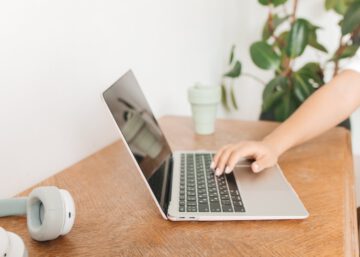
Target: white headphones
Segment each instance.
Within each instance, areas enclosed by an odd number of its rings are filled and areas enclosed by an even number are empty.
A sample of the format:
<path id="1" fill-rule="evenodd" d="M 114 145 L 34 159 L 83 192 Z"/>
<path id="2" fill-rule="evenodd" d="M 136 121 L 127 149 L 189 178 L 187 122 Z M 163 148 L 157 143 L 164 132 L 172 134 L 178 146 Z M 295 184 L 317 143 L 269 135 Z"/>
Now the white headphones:
<path id="1" fill-rule="evenodd" d="M 75 205 L 72 196 L 68 191 L 52 186 L 40 187 L 33 190 L 27 198 L 17 198 L 0 200 L 0 217 L 3 217 L 17 215 L 27 215 L 27 225 L 30 236 L 35 240 L 42 241 L 52 240 L 69 233 L 73 226 L 75 219 Z M 28 256 L 26 248 L 21 238 L 17 235 L 11 232 L 6 231 L 0 227 L 0 257 L 26 257 Z"/>

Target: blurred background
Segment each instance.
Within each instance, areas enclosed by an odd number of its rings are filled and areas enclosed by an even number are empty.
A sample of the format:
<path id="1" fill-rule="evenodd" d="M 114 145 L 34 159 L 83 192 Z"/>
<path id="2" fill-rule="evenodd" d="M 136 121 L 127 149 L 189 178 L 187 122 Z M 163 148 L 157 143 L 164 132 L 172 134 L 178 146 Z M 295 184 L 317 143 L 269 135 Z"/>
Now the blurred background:
<path id="1" fill-rule="evenodd" d="M 0 182 L 0 197 L 11 196 L 55 173 L 68 167 L 118 139 L 119 135 L 101 98 L 101 93 L 129 69 L 133 70 L 157 117 L 168 114 L 190 115 L 190 106 L 187 101 L 187 88 L 197 82 L 207 85 L 219 85 L 227 64 L 229 51 L 233 43 L 237 45 L 236 54 L 242 61 L 244 71 L 252 73 L 268 82 L 273 73 L 257 69 L 250 59 L 249 50 L 250 44 L 260 39 L 263 25 L 267 17 L 268 10 L 256 1 L 240 0 L 155 0 L 151 1 L 139 0 L 80 0 L 76 1 L 14 0 L 0 2 Z M 325 29 L 319 30 L 319 41 L 332 52 L 337 47 L 340 30 L 338 24 L 339 16 L 333 12 L 325 12 L 323 0 L 302 0 L 299 4 L 298 16 L 308 18 Z M 262 85 L 246 77 L 242 77 L 236 81 L 235 93 L 240 110 L 228 113 L 222 108 L 219 112 L 220 117 L 247 120 L 257 120 L 261 109 Z M 352 115 L 353 152 L 360 156 L 360 111 Z M 307 47 L 303 61 L 325 59 L 319 53 Z"/>

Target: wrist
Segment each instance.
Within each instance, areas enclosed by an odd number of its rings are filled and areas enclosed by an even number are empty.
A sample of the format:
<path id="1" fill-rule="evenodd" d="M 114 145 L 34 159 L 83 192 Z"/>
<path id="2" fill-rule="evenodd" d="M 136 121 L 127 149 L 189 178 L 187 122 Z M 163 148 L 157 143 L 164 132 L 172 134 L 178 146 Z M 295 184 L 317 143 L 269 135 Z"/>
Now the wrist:
<path id="1" fill-rule="evenodd" d="M 287 148 L 282 142 L 279 138 L 273 137 L 271 134 L 263 138 L 262 142 L 270 148 L 277 157 L 278 157 L 284 153 L 287 149 Z"/>

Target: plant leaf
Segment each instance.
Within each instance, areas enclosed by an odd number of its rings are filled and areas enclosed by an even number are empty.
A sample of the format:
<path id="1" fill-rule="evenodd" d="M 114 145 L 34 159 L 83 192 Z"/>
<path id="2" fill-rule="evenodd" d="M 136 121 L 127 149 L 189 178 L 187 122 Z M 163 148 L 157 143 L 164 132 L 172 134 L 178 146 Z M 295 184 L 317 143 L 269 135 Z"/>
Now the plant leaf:
<path id="1" fill-rule="evenodd" d="M 325 9 L 328 10 L 333 10 L 337 13 L 341 15 L 344 15 L 348 9 L 349 5 L 350 4 L 354 1 L 352 0 L 326 0 L 325 3 Z"/>
<path id="2" fill-rule="evenodd" d="M 269 82 L 265 87 L 263 93 L 263 97 L 262 112 L 265 112 L 269 110 L 278 100 L 285 92 L 287 85 L 287 78 L 279 76 L 280 77 L 276 77 Z"/>
<path id="3" fill-rule="evenodd" d="M 325 9 L 328 10 L 334 9 L 338 1 L 339 0 L 326 0 L 325 3 Z"/>
<path id="4" fill-rule="evenodd" d="M 297 98 L 300 102 L 303 102 L 312 94 L 313 90 L 312 86 L 311 85 L 308 81 L 306 77 L 302 77 L 301 75 L 297 74 L 295 74 L 294 77 L 294 93 Z"/>
<path id="5" fill-rule="evenodd" d="M 238 61 L 236 61 L 232 69 L 223 75 L 225 77 L 236 78 L 240 76 L 241 72 L 241 63 Z"/>
<path id="6" fill-rule="evenodd" d="M 280 17 L 276 14 L 272 16 L 271 24 L 273 29 L 273 33 L 276 29 L 276 28 L 289 18 L 289 15 L 282 17 Z M 266 41 L 272 34 L 270 30 L 269 24 L 270 20 L 268 19 L 267 19 L 265 24 L 264 25 L 262 33 L 262 37 L 263 41 Z"/>
<path id="7" fill-rule="evenodd" d="M 287 0 L 272 0 L 272 3 L 275 5 L 273 6 L 278 6 L 287 2 Z"/>
<path id="8" fill-rule="evenodd" d="M 306 22 L 308 29 L 308 44 L 314 48 L 316 49 L 324 52 L 327 53 L 327 49 L 321 44 L 317 41 L 317 35 L 316 33 L 319 28 L 320 30 L 320 27 L 313 24 L 306 20 L 304 21 Z"/>
<path id="9" fill-rule="evenodd" d="M 339 56 L 336 56 L 336 53 L 330 60 L 330 61 L 334 61 L 342 59 L 347 58 L 354 56 L 357 52 L 358 48 L 359 50 L 359 45 L 348 45 L 344 50 Z"/>
<path id="10" fill-rule="evenodd" d="M 234 108 L 236 109 L 234 110 L 238 110 L 238 107 L 234 91 L 234 86 L 231 86 L 230 91 L 231 100 Z"/>
<path id="11" fill-rule="evenodd" d="M 321 87 L 324 83 L 324 77 L 322 69 L 318 63 L 308 63 L 296 72 L 293 73 L 292 79 L 293 85 L 294 95 L 300 102 L 304 102 L 317 88 Z"/>
<path id="12" fill-rule="evenodd" d="M 232 64 L 234 57 L 235 45 L 232 45 L 229 58 L 229 65 Z"/>
<path id="13" fill-rule="evenodd" d="M 292 92 L 288 90 L 281 98 L 278 105 L 275 106 L 274 111 L 274 115 L 276 120 L 280 122 L 284 121 L 296 110 L 299 105 L 298 101 L 295 99 L 291 93 Z"/>
<path id="14" fill-rule="evenodd" d="M 350 5 L 346 13 L 342 22 L 341 29 L 342 35 L 345 35 L 352 32 L 357 28 L 360 26 L 360 2 L 357 1 Z"/>
<path id="15" fill-rule="evenodd" d="M 324 81 L 324 73 L 319 63 L 311 62 L 306 64 L 296 72 L 302 75 L 307 75 L 308 77 L 313 79 L 318 85 L 318 87 L 322 86 L 325 82 Z"/>
<path id="16" fill-rule="evenodd" d="M 256 42 L 251 45 L 250 50 L 251 57 L 254 63 L 260 68 L 265 70 L 274 68 L 275 69 L 279 67 L 280 63 L 280 58 L 274 51 L 271 47 L 270 45 L 263 41 L 258 41 L 260 42 Z"/>
<path id="17" fill-rule="evenodd" d="M 278 48 L 281 52 L 284 52 L 285 47 L 288 41 L 288 37 L 289 31 L 285 31 L 283 32 L 278 36 L 278 40 L 275 41 L 273 45 L 273 46 Z"/>
<path id="18" fill-rule="evenodd" d="M 334 8 L 335 12 L 336 12 L 341 15 L 344 15 L 346 12 L 348 8 L 348 6 L 345 0 L 338 0 Z"/>
<path id="19" fill-rule="evenodd" d="M 328 53 L 327 49 L 321 44 L 317 41 L 317 39 L 316 30 L 310 30 L 309 33 L 308 44 L 312 47 L 323 52 Z"/>
<path id="20" fill-rule="evenodd" d="M 221 85 L 221 100 L 222 104 L 226 110 L 226 111 L 230 111 L 230 109 L 228 105 L 227 99 L 227 95 L 226 88 L 223 82 Z"/>
<path id="21" fill-rule="evenodd" d="M 297 19 L 292 26 L 288 36 L 288 44 L 286 47 L 286 52 L 289 57 L 294 58 L 301 55 L 304 51 L 308 43 L 308 36 L 309 30 L 308 26 L 309 22 L 303 19 Z"/>
<path id="22" fill-rule="evenodd" d="M 286 0 L 258 0 L 260 4 L 264 5 L 268 5 L 273 4 L 275 6 L 277 6 L 285 3 L 286 2 L 288 1 Z"/>

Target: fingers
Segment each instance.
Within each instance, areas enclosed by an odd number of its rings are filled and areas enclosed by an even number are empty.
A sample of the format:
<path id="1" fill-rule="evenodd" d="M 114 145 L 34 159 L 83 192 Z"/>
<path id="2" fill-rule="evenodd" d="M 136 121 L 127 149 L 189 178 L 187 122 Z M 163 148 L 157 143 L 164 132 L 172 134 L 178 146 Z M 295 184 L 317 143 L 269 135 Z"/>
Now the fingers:
<path id="1" fill-rule="evenodd" d="M 222 154 L 218 157 L 217 162 L 216 164 L 215 162 L 216 168 L 215 173 L 218 177 L 219 176 L 223 174 L 223 172 L 228 173 L 226 174 L 231 173 L 239 159 L 245 157 L 254 155 L 254 147 L 245 143 L 241 143 L 241 144 L 234 145 L 226 148 L 227 149 L 222 150 Z"/>
<path id="2" fill-rule="evenodd" d="M 226 145 L 224 146 L 218 150 L 215 156 L 214 157 L 212 162 L 210 166 L 211 169 L 215 169 L 217 167 L 218 163 L 218 162 L 224 151 L 232 145 Z"/>
<path id="3" fill-rule="evenodd" d="M 215 156 L 211 166 L 212 169 L 215 169 L 215 175 L 219 176 L 224 173 L 229 173 L 233 170 L 240 159 L 245 157 L 251 157 L 255 159 L 255 162 L 252 163 L 251 168 L 253 172 L 257 173 L 276 164 L 277 160 L 277 156 L 273 154 L 271 150 L 267 146 L 262 144 L 258 142 L 242 142 L 237 144 L 225 146 L 219 150 Z"/>
<path id="4" fill-rule="evenodd" d="M 265 169 L 271 167 L 275 165 L 277 161 L 278 160 L 267 157 L 263 157 L 256 160 L 256 161 L 252 163 L 251 167 L 253 171 L 253 172 L 257 173 L 260 172 Z"/>
<path id="5" fill-rule="evenodd" d="M 235 149 L 235 146 L 230 146 L 228 147 L 222 151 L 222 153 L 217 162 L 216 166 L 215 175 L 220 176 L 224 171 L 226 169 L 226 173 L 230 173 L 231 171 L 227 166 L 226 168 L 227 163 L 228 160 L 230 156 Z"/>
<path id="6" fill-rule="evenodd" d="M 228 159 L 226 165 L 228 169 L 230 172 L 226 172 L 226 173 L 230 173 L 234 169 L 236 165 L 242 157 L 243 158 L 249 157 L 251 156 L 255 156 L 255 158 L 257 154 L 256 149 L 254 146 L 246 145 L 246 144 L 241 147 L 240 147 L 234 151 L 232 153 Z"/>

